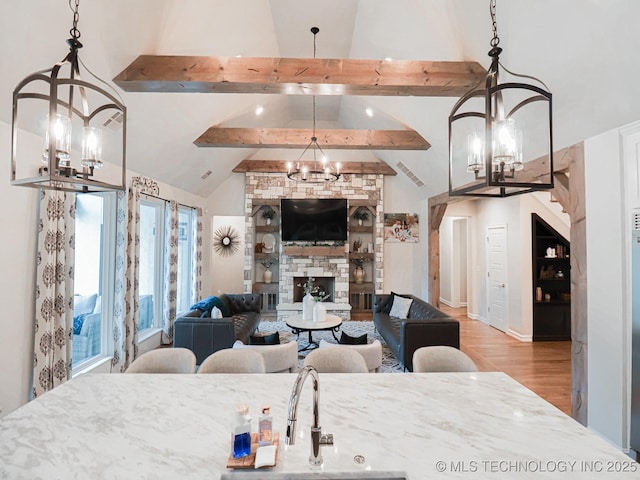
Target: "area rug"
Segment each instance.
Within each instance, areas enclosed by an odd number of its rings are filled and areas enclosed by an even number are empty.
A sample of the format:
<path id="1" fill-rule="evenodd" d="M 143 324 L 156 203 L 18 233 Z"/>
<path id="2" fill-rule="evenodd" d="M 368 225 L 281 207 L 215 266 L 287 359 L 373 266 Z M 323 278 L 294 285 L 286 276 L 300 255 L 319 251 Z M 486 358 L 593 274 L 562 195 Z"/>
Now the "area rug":
<path id="1" fill-rule="evenodd" d="M 369 340 L 374 339 L 378 339 L 382 345 L 382 365 L 380 371 L 383 373 L 402 373 L 404 370 L 382 338 L 375 329 L 372 321 L 347 321 L 342 323 L 340 330 L 351 336 L 360 336 L 366 333 Z M 283 343 L 296 339 L 296 335 L 292 333 L 291 328 L 287 326 L 285 322 L 281 321 L 261 321 L 258 327 L 258 331 L 262 334 L 266 334 L 274 332 L 279 332 L 280 340 Z M 319 331 L 313 332 L 312 337 L 315 343 L 323 340 L 333 343 L 337 343 L 330 331 Z M 299 349 L 304 348 L 308 345 L 308 332 L 300 334 L 298 341 Z M 299 366 L 302 366 L 305 357 L 311 350 L 299 351 Z M 340 332 L 335 334 L 339 338 Z"/>

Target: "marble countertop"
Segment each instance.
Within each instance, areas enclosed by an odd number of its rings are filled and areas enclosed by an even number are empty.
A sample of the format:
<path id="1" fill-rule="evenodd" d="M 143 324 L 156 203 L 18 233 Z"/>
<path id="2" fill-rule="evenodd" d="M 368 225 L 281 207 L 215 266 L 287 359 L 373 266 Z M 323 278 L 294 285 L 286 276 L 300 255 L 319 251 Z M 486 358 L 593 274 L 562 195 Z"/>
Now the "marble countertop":
<path id="1" fill-rule="evenodd" d="M 320 421 L 324 433 L 334 433 L 335 445 L 322 448 L 325 463 L 320 467 L 309 466 L 309 429 L 312 419 L 312 388 L 310 379 L 305 383 L 298 413 L 298 437 L 294 446 L 284 446 L 287 404 L 296 374 L 243 375 L 151 375 L 89 374 L 80 376 L 0 419 L 0 478 L 59 479 L 217 479 L 231 470 L 226 469 L 235 404 L 248 403 L 255 427 L 260 404 L 269 403 L 274 417 L 274 430 L 282 433 L 277 467 L 252 473 L 254 479 L 269 479 L 269 473 L 298 472 L 310 475 L 325 472 L 404 471 L 409 479 L 443 478 L 577 478 L 581 479 L 638 478 L 640 466 L 617 449 L 502 373 L 450 373 L 446 374 L 320 374 Z M 362 464 L 354 460 L 361 455 Z"/>

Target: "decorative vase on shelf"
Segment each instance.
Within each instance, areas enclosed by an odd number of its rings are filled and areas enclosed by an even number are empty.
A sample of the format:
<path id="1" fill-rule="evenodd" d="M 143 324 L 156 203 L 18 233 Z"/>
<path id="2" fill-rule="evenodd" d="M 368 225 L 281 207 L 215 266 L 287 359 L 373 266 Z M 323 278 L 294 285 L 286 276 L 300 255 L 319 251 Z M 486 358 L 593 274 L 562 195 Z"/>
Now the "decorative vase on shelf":
<path id="1" fill-rule="evenodd" d="M 363 283 L 365 275 L 364 269 L 361 267 L 357 267 L 354 271 L 354 279 L 355 283 L 359 284 Z"/>
<path id="2" fill-rule="evenodd" d="M 314 297 L 308 292 L 303 298 L 302 321 L 308 321 L 313 320 L 313 308 L 315 301 Z"/>
<path id="3" fill-rule="evenodd" d="M 322 302 L 316 301 L 313 307 L 313 321 L 316 322 L 321 322 L 326 321 L 326 308 L 325 306 Z"/>
<path id="4" fill-rule="evenodd" d="M 271 224 L 271 220 L 270 218 L 266 218 L 266 225 L 270 225 Z"/>
<path id="5" fill-rule="evenodd" d="M 361 226 L 363 225 L 363 221 L 362 219 L 358 219 L 358 225 Z"/>
<path id="6" fill-rule="evenodd" d="M 272 271 L 268 268 L 266 269 L 265 270 L 263 276 L 264 283 L 268 284 L 271 283 L 272 279 Z"/>

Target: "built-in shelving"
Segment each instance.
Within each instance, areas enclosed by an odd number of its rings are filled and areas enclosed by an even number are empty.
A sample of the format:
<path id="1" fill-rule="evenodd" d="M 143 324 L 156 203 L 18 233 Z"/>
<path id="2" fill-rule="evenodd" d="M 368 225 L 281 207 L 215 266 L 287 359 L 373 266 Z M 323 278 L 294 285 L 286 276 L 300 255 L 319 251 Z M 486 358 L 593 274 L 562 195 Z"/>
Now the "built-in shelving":
<path id="1" fill-rule="evenodd" d="M 570 265 L 570 242 L 566 239 L 536 214 L 532 214 L 532 262 L 533 284 L 533 340 L 571 340 Z"/>

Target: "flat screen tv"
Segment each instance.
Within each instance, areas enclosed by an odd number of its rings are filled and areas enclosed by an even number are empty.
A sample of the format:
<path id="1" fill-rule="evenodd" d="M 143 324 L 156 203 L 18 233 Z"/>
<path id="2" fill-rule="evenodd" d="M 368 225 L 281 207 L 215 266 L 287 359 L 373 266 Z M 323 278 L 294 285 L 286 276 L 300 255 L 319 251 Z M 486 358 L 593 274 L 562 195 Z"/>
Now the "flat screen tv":
<path id="1" fill-rule="evenodd" d="M 283 241 L 308 241 L 312 242 L 335 241 L 347 241 L 347 199 L 281 199 L 281 224 Z"/>

